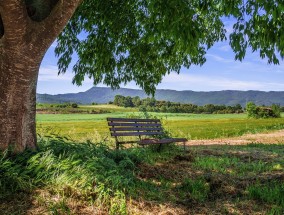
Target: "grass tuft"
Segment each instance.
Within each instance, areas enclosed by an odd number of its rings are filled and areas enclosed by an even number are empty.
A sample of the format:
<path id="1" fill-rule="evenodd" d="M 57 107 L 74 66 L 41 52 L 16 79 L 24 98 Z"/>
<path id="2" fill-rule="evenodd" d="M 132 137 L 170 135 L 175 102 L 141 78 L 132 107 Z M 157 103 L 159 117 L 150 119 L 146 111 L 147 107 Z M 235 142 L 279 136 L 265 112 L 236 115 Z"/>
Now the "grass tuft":
<path id="1" fill-rule="evenodd" d="M 265 203 L 274 205 L 274 210 L 277 208 L 282 208 L 282 214 L 284 211 L 284 185 L 283 183 L 278 181 L 273 181 L 275 182 L 272 182 L 264 184 L 258 184 L 249 186 L 247 190 L 250 198 L 261 201 Z"/>
<path id="2" fill-rule="evenodd" d="M 186 198 L 191 199 L 200 202 L 205 202 L 205 201 L 207 198 L 210 190 L 210 186 L 209 185 L 205 180 L 201 179 L 191 180 L 193 179 L 186 178 L 181 184 L 178 188 L 181 196 L 182 194 L 183 198 Z"/>

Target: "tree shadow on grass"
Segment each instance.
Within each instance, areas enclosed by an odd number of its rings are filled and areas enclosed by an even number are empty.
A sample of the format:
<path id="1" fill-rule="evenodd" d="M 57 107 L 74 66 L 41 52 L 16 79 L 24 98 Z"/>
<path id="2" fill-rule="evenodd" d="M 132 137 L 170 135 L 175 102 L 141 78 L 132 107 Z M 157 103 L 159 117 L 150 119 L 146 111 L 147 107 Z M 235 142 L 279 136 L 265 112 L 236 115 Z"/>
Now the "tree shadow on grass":
<path id="1" fill-rule="evenodd" d="M 0 214 L 4 214 L 2 215 L 9 214 L 24 214 L 30 209 L 32 200 L 31 201 L 31 197 L 28 194 L 24 193 L 14 193 L 14 195 L 12 196 L 10 196 L 4 199 L 2 198 L 0 198 Z"/>
<path id="2" fill-rule="evenodd" d="M 40 138 L 39 143 L 39 150 L 35 152 L 26 152 L 15 157 L 3 156 L 0 163 L 1 181 L 2 197 L 0 201 L 0 214 L 51 213 L 72 214 L 99 214 L 147 213 L 152 214 L 164 211 L 175 214 L 212 213 L 225 213 L 235 210 L 249 213 L 263 211 L 269 212 L 275 204 L 277 208 L 280 204 L 270 199 L 266 201 L 266 197 L 248 194 L 248 189 L 253 183 L 257 183 L 261 186 L 269 187 L 272 181 L 274 187 L 279 178 L 274 170 L 269 171 L 265 168 L 257 171 L 248 177 L 239 176 L 237 171 L 254 171 L 260 161 L 259 159 L 248 161 L 246 156 L 250 156 L 251 146 L 242 146 L 238 148 L 226 146 L 223 150 L 224 154 L 216 152 L 221 149 L 215 146 L 205 147 L 193 147 L 186 154 L 174 147 L 166 148 L 159 153 L 148 149 L 135 148 L 122 150 L 112 150 L 102 143 L 95 144 L 91 143 L 76 143 L 63 138 Z M 269 150 L 274 153 L 280 152 L 277 159 L 265 159 L 271 167 L 282 159 L 284 154 L 280 146 L 272 145 L 256 148 L 263 153 Z M 244 166 L 246 162 L 253 168 L 243 168 L 238 162 Z M 261 204 L 260 199 L 267 202 L 267 204 Z M 246 155 L 245 160 L 240 156 Z M 252 156 L 256 155 L 254 150 Z M 8 195 L 4 196 L 5 191 Z"/>
<path id="3" fill-rule="evenodd" d="M 283 213 L 284 203 L 277 198 L 272 197 L 276 195 L 282 198 L 280 194 L 284 191 L 283 181 L 284 175 L 282 168 L 284 167 L 284 145 L 253 145 L 243 146 L 227 146 L 222 148 L 222 146 L 201 146 L 191 147 L 191 152 L 184 155 L 176 155 L 163 162 L 159 162 L 150 165 L 144 163 L 139 166 L 140 173 L 137 176 L 145 183 L 141 198 L 166 205 L 171 203 L 173 207 L 180 209 L 179 213 L 190 214 L 210 214 L 239 213 L 250 214 L 255 213 L 264 214 L 268 213 L 277 214 Z"/>

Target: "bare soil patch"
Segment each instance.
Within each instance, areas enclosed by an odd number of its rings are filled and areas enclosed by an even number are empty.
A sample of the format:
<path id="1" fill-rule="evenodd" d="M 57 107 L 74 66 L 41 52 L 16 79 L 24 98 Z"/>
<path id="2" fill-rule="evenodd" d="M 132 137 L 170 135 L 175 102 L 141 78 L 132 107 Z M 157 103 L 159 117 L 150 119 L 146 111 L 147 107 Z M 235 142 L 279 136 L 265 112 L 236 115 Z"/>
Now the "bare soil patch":
<path id="1" fill-rule="evenodd" d="M 266 133 L 251 134 L 247 134 L 239 137 L 225 138 L 212 139 L 196 140 L 191 140 L 186 143 L 188 146 L 195 145 L 243 145 L 253 143 L 277 144 L 284 143 L 284 130 L 280 130 L 278 131 Z"/>

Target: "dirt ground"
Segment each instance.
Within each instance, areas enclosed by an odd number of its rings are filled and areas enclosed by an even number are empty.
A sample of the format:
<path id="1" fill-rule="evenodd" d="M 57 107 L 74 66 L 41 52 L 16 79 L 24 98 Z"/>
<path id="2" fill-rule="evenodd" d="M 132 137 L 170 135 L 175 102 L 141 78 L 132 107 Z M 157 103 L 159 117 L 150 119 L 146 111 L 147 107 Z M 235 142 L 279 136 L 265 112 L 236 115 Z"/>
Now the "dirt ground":
<path id="1" fill-rule="evenodd" d="M 239 145 L 253 143 L 276 144 L 283 143 L 284 143 L 284 130 L 280 130 L 276 131 L 267 133 L 251 134 L 247 134 L 242 136 L 229 138 L 207 139 L 209 140 L 191 140 L 186 143 L 186 145 L 190 146 L 191 145 L 222 145 L 220 144 L 229 145 Z"/>

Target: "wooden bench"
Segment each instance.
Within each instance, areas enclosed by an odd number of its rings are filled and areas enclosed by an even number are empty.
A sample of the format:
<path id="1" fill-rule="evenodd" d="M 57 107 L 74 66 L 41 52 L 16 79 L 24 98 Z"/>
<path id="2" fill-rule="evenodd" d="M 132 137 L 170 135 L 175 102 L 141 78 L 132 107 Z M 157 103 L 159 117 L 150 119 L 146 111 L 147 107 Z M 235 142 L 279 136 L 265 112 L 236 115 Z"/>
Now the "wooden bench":
<path id="1" fill-rule="evenodd" d="M 110 130 L 111 136 L 115 138 L 116 144 L 116 149 L 119 149 L 119 144 L 133 143 L 137 143 L 142 146 L 155 144 L 159 144 L 159 148 L 164 144 L 179 142 L 183 142 L 185 150 L 185 142 L 188 140 L 185 138 L 163 138 L 165 135 L 161 123 L 159 119 L 142 119 L 120 118 L 107 118 L 108 124 Z M 125 137 L 134 137 L 134 136 L 138 137 L 137 140 L 122 141 L 118 138 Z"/>

